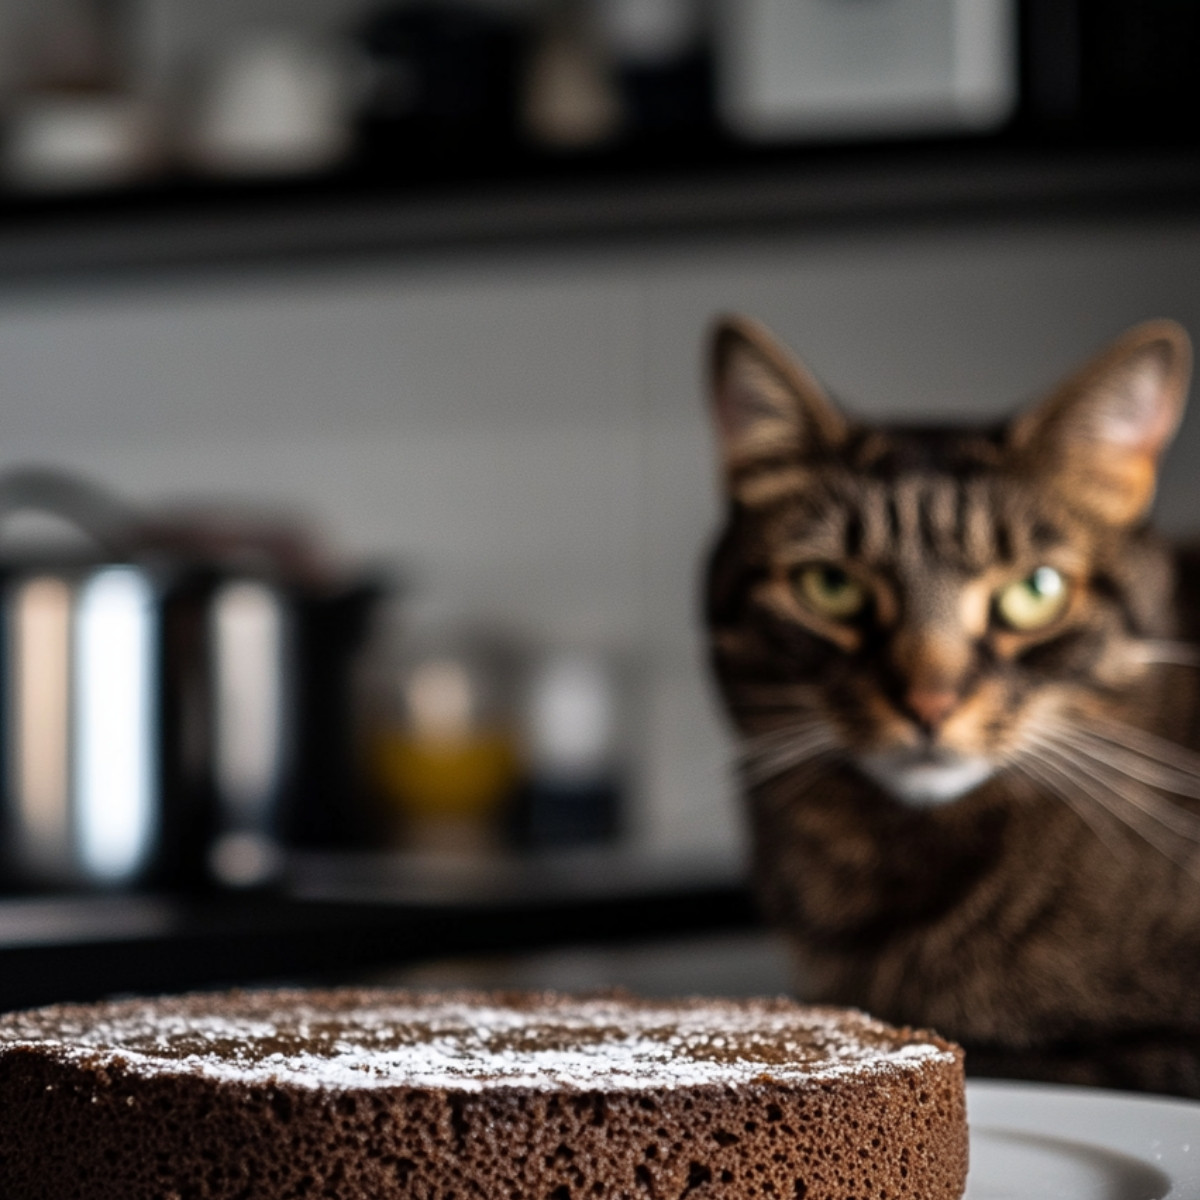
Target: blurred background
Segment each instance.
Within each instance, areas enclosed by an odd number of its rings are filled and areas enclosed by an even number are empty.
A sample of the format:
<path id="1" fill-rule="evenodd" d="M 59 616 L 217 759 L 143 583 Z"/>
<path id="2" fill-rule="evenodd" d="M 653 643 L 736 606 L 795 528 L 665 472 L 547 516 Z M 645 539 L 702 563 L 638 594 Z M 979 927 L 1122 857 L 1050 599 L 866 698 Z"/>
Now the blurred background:
<path id="1" fill-rule="evenodd" d="M 720 512 L 701 367 L 704 335 L 715 313 L 739 309 L 767 321 L 860 415 L 987 420 L 1030 398 L 1132 322 L 1170 315 L 1200 333 L 1200 159 L 1192 105 L 1200 14 L 1178 0 L 523 0 L 4 0 L 0 5 L 0 816 L 0 951 L 8 1005 L 149 989 L 353 974 L 749 991 L 787 987 L 786 961 L 755 921 L 726 735 L 707 682 L 698 614 L 699 562 Z M 1162 482 L 1160 521 L 1172 533 L 1194 525 L 1200 419 L 1187 420 Z"/>

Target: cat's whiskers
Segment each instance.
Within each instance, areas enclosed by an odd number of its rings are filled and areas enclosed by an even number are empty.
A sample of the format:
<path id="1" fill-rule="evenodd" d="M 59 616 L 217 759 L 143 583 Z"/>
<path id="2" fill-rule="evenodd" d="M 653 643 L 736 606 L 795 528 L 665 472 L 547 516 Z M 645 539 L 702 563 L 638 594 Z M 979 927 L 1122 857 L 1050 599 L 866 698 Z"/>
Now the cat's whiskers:
<path id="1" fill-rule="evenodd" d="M 1037 786 L 1045 788 L 1058 797 L 1090 828 L 1100 842 L 1120 861 L 1128 860 L 1130 853 L 1130 845 L 1116 836 L 1112 827 L 1096 818 L 1087 801 L 1098 803 L 1093 797 L 1086 797 L 1085 792 L 1073 778 L 1052 764 L 1032 759 L 1024 759 L 1009 763 L 1010 767 L 1030 780 Z M 1125 824 L 1101 803 L 1101 816 L 1117 824 Z"/>
<path id="2" fill-rule="evenodd" d="M 822 723 L 813 718 L 803 722 L 791 722 L 782 726 L 777 726 L 748 735 L 743 739 L 738 761 L 743 764 L 781 752 L 790 752 L 797 746 L 822 733 Z"/>
<path id="3" fill-rule="evenodd" d="M 1084 756 L 1095 766 L 1102 765 L 1115 782 L 1118 775 L 1164 792 L 1200 800 L 1200 755 L 1146 731 L 1106 718 L 1091 718 L 1088 727 L 1060 724 L 1055 727 L 1056 736 L 1063 745 Z M 1152 793 L 1126 788 L 1117 793 L 1128 804 L 1133 804 L 1181 837 L 1200 843 L 1200 816 Z"/>
<path id="4" fill-rule="evenodd" d="M 825 722 L 816 715 L 797 713 L 793 710 L 790 715 L 790 719 L 783 723 L 773 723 L 768 727 L 743 736 L 743 749 L 750 751 L 761 749 L 768 749 L 815 730 L 825 729 Z"/>
<path id="5" fill-rule="evenodd" d="M 807 719 L 748 738 L 740 758 L 740 768 L 743 778 L 751 785 L 759 786 L 807 762 L 816 755 L 831 752 L 836 748 L 836 738 L 825 723 L 816 718 Z"/>
<path id="6" fill-rule="evenodd" d="M 1194 799 L 1200 799 L 1200 771 L 1190 771 L 1167 765 L 1117 744 L 1106 738 L 1098 737 L 1087 732 L 1062 729 L 1058 735 L 1064 742 L 1080 752 L 1129 778 L 1167 792 Z"/>
<path id="7" fill-rule="evenodd" d="M 1101 716 L 1088 716 L 1087 721 L 1087 731 L 1089 735 L 1121 746 L 1137 753 L 1154 762 L 1172 767 L 1185 775 L 1200 779 L 1200 754 L 1165 738 L 1123 722 Z"/>
<path id="8" fill-rule="evenodd" d="M 755 794 L 766 799 L 769 807 L 778 809 L 790 806 L 797 796 L 828 775 L 828 766 L 840 756 L 836 750 L 816 751 L 804 762 L 772 776 L 753 786 Z M 770 784 L 786 781 L 786 786 L 772 788 Z"/>
<path id="9" fill-rule="evenodd" d="M 1076 796 L 1090 802 L 1115 821 L 1127 828 L 1150 847 L 1194 877 L 1197 872 L 1194 857 L 1169 836 L 1169 832 L 1146 821 L 1143 813 L 1135 809 L 1131 811 L 1124 803 L 1121 794 L 1100 782 L 1092 786 L 1084 786 L 1077 778 L 1062 767 L 1055 767 L 1043 761 L 1042 766 L 1057 772 L 1060 777 L 1071 782 Z M 1094 832 L 1099 832 L 1095 822 L 1088 819 L 1086 814 L 1079 806 L 1072 804 L 1073 810 L 1090 825 Z M 1113 849 L 1113 839 L 1109 836 L 1104 838 L 1109 849 Z M 1065 797 L 1067 793 L 1060 789 L 1055 789 L 1058 795 Z"/>
<path id="10" fill-rule="evenodd" d="M 827 755 L 832 752 L 833 747 L 828 742 L 812 742 L 798 745 L 789 751 L 780 751 L 774 755 L 757 758 L 743 765 L 742 770 L 742 777 L 750 786 L 760 786 L 807 763 L 819 755 Z"/>
<path id="11" fill-rule="evenodd" d="M 1128 806 L 1160 827 L 1190 842 L 1200 845 L 1200 818 L 1153 793 L 1148 793 L 1136 788 L 1119 788 L 1121 781 L 1104 763 L 1089 756 L 1086 751 L 1073 750 L 1068 746 L 1047 741 L 1043 743 L 1043 750 L 1054 755 L 1104 788 L 1118 803 Z"/>
<path id="12" fill-rule="evenodd" d="M 782 708 L 768 717 L 758 716 L 752 720 L 752 730 L 742 734 L 742 747 L 750 750 L 768 748 L 814 731 L 831 733 L 831 725 L 822 711 L 794 706 Z"/>
<path id="13" fill-rule="evenodd" d="M 1041 769 L 1050 771 L 1070 781 L 1079 797 L 1088 799 L 1122 823 L 1145 842 L 1194 877 L 1200 877 L 1200 864 L 1197 859 L 1200 842 L 1200 819 L 1156 796 L 1133 789 L 1119 789 L 1116 785 L 1119 781 L 1107 765 L 1062 741 L 1060 728 L 1049 736 L 1031 735 L 1030 742 L 1041 751 L 1041 759 L 1026 758 L 1022 764 L 1027 767 L 1036 762 Z M 1056 793 L 1063 796 L 1062 790 L 1055 788 Z"/>

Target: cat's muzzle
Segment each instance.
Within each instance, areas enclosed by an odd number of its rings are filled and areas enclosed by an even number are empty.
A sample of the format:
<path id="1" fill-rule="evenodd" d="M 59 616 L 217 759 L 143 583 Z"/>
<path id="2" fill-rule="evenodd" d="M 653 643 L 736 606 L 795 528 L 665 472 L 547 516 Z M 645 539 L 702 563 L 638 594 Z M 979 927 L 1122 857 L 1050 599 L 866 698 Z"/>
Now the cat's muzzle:
<path id="1" fill-rule="evenodd" d="M 996 766 L 983 756 L 969 756 L 942 749 L 926 747 L 902 747 L 863 755 L 855 760 L 857 766 L 865 775 L 899 801 L 915 807 L 934 807 L 958 800 L 983 783 L 994 773 Z"/>

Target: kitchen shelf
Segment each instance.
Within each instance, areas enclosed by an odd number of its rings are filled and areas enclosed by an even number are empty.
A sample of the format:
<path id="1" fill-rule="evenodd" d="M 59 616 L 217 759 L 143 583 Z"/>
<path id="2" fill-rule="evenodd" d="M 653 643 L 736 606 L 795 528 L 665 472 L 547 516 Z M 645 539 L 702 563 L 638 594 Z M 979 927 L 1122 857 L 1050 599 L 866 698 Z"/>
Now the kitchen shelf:
<path id="1" fill-rule="evenodd" d="M 1194 145 L 1146 146 L 1036 143 L 1002 137 L 846 147 L 724 150 L 716 154 L 594 156 L 574 159 L 531 158 L 471 171 L 445 168 L 405 176 L 349 171 L 325 178 L 252 184 L 184 182 L 76 197 L 0 198 L 0 280 L 78 273 L 214 266 L 355 256 L 414 256 L 490 247 L 648 240 L 706 235 L 904 223 L 932 224 L 998 219 L 1193 215 L 1200 210 L 1200 153 Z"/>
<path id="2" fill-rule="evenodd" d="M 195 896 L 108 894 L 0 898 L 0 1011 L 58 1001 L 92 1001 L 117 994 L 166 992 L 237 985 L 334 983 L 361 978 L 365 972 L 458 956 L 513 954 L 554 947 L 645 942 L 656 939 L 760 929 L 760 920 L 740 870 L 734 864 L 641 858 L 603 853 L 467 864 L 456 867 L 395 856 L 309 856 L 297 860 L 285 886 L 272 893 Z"/>

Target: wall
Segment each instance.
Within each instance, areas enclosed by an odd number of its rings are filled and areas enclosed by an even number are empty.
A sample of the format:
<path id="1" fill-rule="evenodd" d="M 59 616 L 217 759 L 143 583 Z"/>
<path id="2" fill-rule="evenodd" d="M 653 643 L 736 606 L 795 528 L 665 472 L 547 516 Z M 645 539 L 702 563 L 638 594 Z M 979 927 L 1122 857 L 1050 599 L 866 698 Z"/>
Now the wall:
<path id="1" fill-rule="evenodd" d="M 80 468 L 142 502 L 219 494 L 306 510 L 345 553 L 404 563 L 415 585 L 409 606 L 417 622 L 476 615 L 556 641 L 599 641 L 633 657 L 643 682 L 640 838 L 653 845 L 729 850 L 741 840 L 725 772 L 730 751 L 707 692 L 695 616 L 697 563 L 718 511 L 699 367 L 703 334 L 714 312 L 739 308 L 764 318 L 861 414 L 987 417 L 1035 394 L 1123 327 L 1150 315 L 1173 315 L 1200 334 L 1200 222 L 1087 224 L 750 237 L 571 249 L 494 252 L 332 266 L 0 286 L 0 467 L 36 460 Z M 1162 484 L 1162 519 L 1174 531 L 1194 524 L 1200 415 L 1186 423 Z"/>

